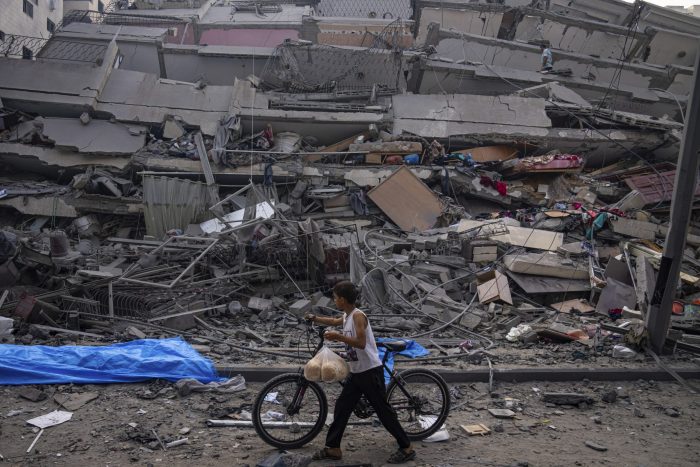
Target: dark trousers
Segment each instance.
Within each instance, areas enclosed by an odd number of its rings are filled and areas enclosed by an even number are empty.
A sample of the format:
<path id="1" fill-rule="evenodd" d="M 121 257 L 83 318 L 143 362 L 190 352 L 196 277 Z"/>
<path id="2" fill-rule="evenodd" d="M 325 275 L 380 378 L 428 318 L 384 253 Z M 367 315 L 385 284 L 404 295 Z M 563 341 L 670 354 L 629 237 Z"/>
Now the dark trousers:
<path id="1" fill-rule="evenodd" d="M 358 401 L 364 395 L 372 406 L 379 419 L 385 428 L 397 441 L 401 448 L 406 448 L 410 446 L 410 441 L 405 432 L 398 421 L 396 413 L 386 400 L 386 390 L 384 381 L 383 368 L 382 366 L 360 373 L 353 373 L 345 383 L 341 393 L 335 404 L 334 417 L 326 438 L 326 446 L 332 448 L 339 448 L 346 427 L 350 417 Z"/>

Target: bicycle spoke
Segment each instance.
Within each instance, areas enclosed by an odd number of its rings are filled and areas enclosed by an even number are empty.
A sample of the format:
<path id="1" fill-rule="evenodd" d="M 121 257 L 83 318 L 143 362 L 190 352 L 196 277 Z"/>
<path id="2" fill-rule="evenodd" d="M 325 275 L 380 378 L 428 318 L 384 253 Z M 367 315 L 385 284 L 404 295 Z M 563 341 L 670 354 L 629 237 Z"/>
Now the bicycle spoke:
<path id="1" fill-rule="evenodd" d="M 425 373 L 415 372 L 410 372 L 406 374 L 402 374 L 401 385 L 392 385 L 388 397 L 389 402 L 396 412 L 400 423 L 409 436 L 415 439 L 420 439 L 424 437 L 438 429 L 435 425 L 443 421 L 449 406 L 449 395 L 444 387 L 438 380 L 439 376 L 433 376 Z"/>
<path id="2" fill-rule="evenodd" d="M 259 419 L 261 427 L 270 438 L 282 443 L 292 443 L 307 435 L 312 428 L 316 426 L 321 415 L 321 406 L 322 402 L 318 394 L 310 387 L 306 387 L 302 395 L 298 394 L 299 389 L 297 380 L 283 381 L 271 388 L 263 395 L 259 410 Z"/>

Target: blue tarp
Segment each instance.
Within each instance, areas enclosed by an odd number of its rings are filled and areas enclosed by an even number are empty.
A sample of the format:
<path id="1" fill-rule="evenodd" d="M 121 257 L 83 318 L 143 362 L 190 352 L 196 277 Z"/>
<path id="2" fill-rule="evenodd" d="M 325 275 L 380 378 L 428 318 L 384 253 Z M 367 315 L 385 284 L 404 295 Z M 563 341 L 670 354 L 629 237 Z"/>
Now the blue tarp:
<path id="1" fill-rule="evenodd" d="M 44 346 L 0 345 L 0 384 L 7 385 L 73 383 L 93 384 L 98 383 L 119 383 L 136 382 L 158 378 L 175 381 L 185 378 L 192 378 L 204 383 L 224 380 L 218 376 L 211 361 L 201 355 L 180 337 L 164 339 L 145 339 L 105 346 L 64 346 L 58 347 Z"/>
<path id="2" fill-rule="evenodd" d="M 407 348 L 397 354 L 411 358 L 415 358 L 425 356 L 429 354 L 429 351 L 413 340 L 403 339 L 382 338 L 378 338 L 376 342 L 390 342 L 398 340 L 404 341 L 408 343 Z M 393 357 L 396 352 L 390 352 L 386 364 L 393 371 L 394 359 Z M 379 347 L 378 352 L 380 361 L 383 360 L 386 349 L 383 347 Z M 390 381 L 390 375 L 385 368 L 384 372 L 385 384 L 388 385 Z"/>

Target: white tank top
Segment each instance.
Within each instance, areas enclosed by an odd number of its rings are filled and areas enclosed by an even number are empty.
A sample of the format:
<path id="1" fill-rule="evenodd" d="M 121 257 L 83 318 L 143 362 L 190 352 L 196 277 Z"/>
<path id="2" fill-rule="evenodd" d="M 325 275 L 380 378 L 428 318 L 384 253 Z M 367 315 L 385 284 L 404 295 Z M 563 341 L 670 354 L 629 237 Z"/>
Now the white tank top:
<path id="1" fill-rule="evenodd" d="M 375 339 L 368 319 L 365 333 L 366 339 L 365 349 L 361 349 L 352 347 L 346 344 L 346 357 L 351 373 L 360 373 L 381 366 Z M 343 314 L 343 335 L 351 337 L 356 337 L 357 335 L 353 318 L 352 317 L 354 313 L 360 313 L 367 319 L 366 315 L 360 310 L 356 308 L 349 314 Z"/>

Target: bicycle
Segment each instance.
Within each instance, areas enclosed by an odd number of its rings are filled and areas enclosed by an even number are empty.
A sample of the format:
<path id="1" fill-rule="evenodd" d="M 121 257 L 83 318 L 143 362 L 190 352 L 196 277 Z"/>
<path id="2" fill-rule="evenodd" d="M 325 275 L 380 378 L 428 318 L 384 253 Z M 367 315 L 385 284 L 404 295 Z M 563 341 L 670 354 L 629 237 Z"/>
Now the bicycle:
<path id="1" fill-rule="evenodd" d="M 303 367 L 294 373 L 286 373 L 273 378 L 265 385 L 257 396 L 252 409 L 252 422 L 257 433 L 264 442 L 280 449 L 293 449 L 302 447 L 312 441 L 322 430 L 328 414 L 328 402 L 324 391 L 319 383 L 308 380 L 303 376 Z M 410 369 L 400 372 L 388 369 L 387 362 L 390 352 L 399 353 L 409 344 L 403 340 L 386 342 L 377 342 L 377 346 L 384 347 L 386 351 L 381 364 L 391 377 L 387 390 L 387 400 L 396 412 L 399 420 L 410 440 L 417 441 L 429 437 L 441 428 L 449 414 L 450 394 L 446 383 L 440 375 L 429 369 Z M 363 396 L 355 408 L 354 413 L 359 419 L 367 419 L 373 415 L 374 409 Z M 323 348 L 325 327 L 317 327 L 319 341 L 313 356 Z M 307 337 L 311 335 L 314 327 L 310 322 L 306 322 Z"/>

